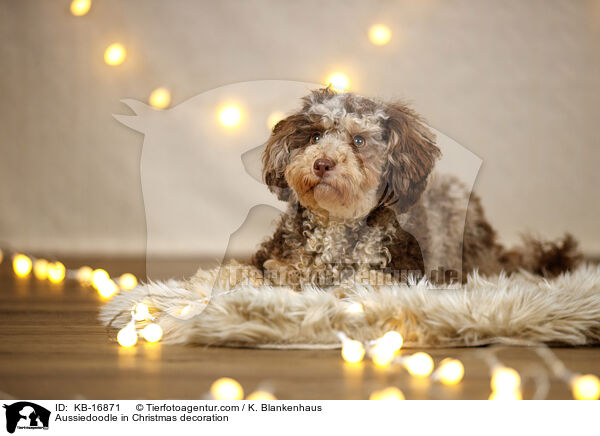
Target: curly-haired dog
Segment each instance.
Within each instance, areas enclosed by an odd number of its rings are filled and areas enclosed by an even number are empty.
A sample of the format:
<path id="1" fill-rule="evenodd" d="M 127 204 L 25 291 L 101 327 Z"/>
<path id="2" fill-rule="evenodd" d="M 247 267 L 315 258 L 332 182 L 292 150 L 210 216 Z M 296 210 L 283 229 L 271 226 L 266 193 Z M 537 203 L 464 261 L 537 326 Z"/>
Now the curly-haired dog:
<path id="1" fill-rule="evenodd" d="M 510 273 L 520 268 L 551 277 L 573 267 L 579 259 L 575 241 L 568 235 L 557 243 L 543 243 L 530 239 L 521 247 L 508 251 L 496 242 L 495 232 L 486 220 L 479 199 L 473 195 L 455 178 L 432 173 L 440 152 L 434 135 L 415 112 L 400 103 L 387 104 L 349 93 L 337 93 L 323 88 L 304 98 L 302 109 L 279 122 L 274 128 L 263 155 L 263 174 L 266 184 L 280 199 L 288 202 L 288 211 L 282 215 L 277 229 L 272 237 L 261 245 L 251 261 L 269 280 L 298 286 L 307 283 L 334 285 L 349 280 L 370 281 L 384 277 L 404 281 L 409 274 L 426 275 L 434 281 L 465 280 L 467 274 L 475 269 L 484 274 L 493 274 L 504 270 Z M 467 211 L 459 205 L 469 203 Z"/>

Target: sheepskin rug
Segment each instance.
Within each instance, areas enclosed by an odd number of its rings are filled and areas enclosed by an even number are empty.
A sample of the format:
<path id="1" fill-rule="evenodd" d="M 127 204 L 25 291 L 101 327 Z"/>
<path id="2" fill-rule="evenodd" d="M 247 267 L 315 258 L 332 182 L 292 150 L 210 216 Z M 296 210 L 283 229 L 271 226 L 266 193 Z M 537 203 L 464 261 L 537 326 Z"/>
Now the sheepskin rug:
<path id="1" fill-rule="evenodd" d="M 391 329 L 399 331 L 405 339 L 404 347 L 443 347 L 476 346 L 488 344 L 557 343 L 571 345 L 600 344 L 600 266 L 587 264 L 574 271 L 549 280 L 526 273 L 488 277 L 473 274 L 465 285 L 435 286 L 424 281 L 386 286 L 357 286 L 340 298 L 333 290 L 307 287 L 301 293 L 282 287 L 257 287 L 246 284 L 231 288 L 215 286 L 217 271 L 200 271 L 191 279 L 183 281 L 151 282 L 120 293 L 102 307 L 99 317 L 103 324 L 116 329 L 130 322 L 132 308 L 139 302 L 145 302 L 164 332 L 163 343 L 169 343 L 266 348 L 336 348 L 341 345 L 337 331 L 364 342 L 376 339 Z"/>

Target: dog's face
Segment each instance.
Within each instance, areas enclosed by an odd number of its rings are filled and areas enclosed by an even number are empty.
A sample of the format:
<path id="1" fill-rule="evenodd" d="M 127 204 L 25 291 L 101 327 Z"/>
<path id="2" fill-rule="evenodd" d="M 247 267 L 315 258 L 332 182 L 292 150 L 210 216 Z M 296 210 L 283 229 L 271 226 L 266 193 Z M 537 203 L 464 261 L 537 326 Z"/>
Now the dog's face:
<path id="1" fill-rule="evenodd" d="M 417 115 L 402 105 L 381 103 L 348 93 L 340 94 L 324 88 L 304 98 L 304 105 L 300 111 L 279 122 L 274 128 L 263 156 L 263 171 L 266 184 L 283 200 L 296 201 L 310 210 L 340 219 L 358 219 L 364 217 L 380 203 L 395 204 L 401 213 L 417 201 L 425 187 L 427 178 L 439 153 L 433 134 L 423 125 Z"/>

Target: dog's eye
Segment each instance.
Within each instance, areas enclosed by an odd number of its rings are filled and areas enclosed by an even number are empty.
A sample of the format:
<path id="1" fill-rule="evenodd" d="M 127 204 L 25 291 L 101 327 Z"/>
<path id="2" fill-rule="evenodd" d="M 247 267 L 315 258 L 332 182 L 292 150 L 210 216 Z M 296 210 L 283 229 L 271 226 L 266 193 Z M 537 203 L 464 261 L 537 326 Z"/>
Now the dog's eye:
<path id="1" fill-rule="evenodd" d="M 311 135 L 310 142 L 311 144 L 315 144 L 320 141 L 321 137 L 321 134 L 317 132 Z"/>
<path id="2" fill-rule="evenodd" d="M 366 141 L 363 136 L 359 135 L 355 135 L 353 139 L 353 144 L 357 147 L 361 147 L 365 145 Z"/>

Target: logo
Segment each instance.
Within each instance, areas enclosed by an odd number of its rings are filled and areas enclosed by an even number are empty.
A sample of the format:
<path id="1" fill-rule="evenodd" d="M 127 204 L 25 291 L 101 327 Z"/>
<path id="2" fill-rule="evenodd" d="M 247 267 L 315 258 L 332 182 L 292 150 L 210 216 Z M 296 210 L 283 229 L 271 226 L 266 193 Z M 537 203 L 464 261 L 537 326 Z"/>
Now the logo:
<path id="1" fill-rule="evenodd" d="M 6 410 L 6 428 L 9 433 L 14 433 L 16 429 L 41 429 L 48 430 L 49 422 L 51 412 L 45 408 L 30 402 L 22 401 L 7 405 L 2 405 Z"/>

